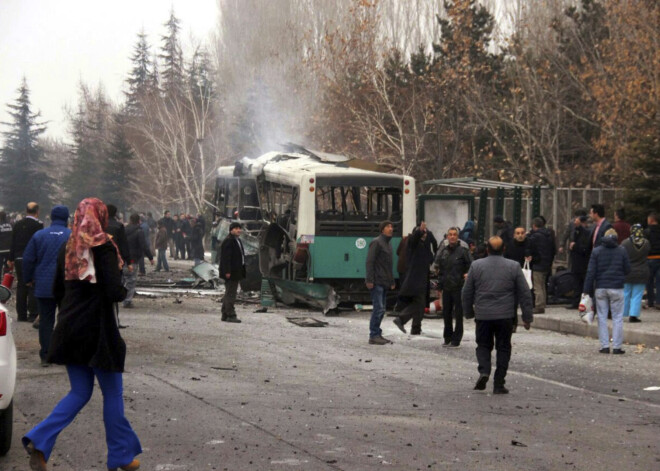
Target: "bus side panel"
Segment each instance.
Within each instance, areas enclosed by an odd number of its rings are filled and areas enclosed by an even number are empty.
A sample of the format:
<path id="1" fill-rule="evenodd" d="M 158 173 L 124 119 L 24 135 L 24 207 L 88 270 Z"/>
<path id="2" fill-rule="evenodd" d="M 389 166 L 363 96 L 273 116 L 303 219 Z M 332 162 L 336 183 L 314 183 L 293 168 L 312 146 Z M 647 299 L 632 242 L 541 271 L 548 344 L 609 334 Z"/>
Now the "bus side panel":
<path id="1" fill-rule="evenodd" d="M 366 261 L 369 245 L 374 237 L 361 237 L 347 236 L 343 237 L 321 236 L 315 236 L 314 243 L 309 246 L 310 254 L 312 258 L 312 276 L 316 279 L 330 278 L 335 279 L 364 279 L 366 275 Z M 395 252 L 401 240 L 400 236 L 391 239 L 393 254 L 393 271 L 395 278 L 399 278 L 396 268 L 398 258 Z"/>

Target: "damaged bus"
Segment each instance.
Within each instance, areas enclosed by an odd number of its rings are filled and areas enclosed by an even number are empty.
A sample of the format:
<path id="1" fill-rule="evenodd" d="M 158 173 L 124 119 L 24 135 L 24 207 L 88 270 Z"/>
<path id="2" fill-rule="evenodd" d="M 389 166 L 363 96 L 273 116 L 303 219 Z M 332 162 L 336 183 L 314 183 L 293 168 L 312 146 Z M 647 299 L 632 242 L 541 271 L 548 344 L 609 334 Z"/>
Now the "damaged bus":
<path id="1" fill-rule="evenodd" d="M 415 181 L 411 177 L 386 173 L 376 164 L 336 155 L 310 151 L 296 145 L 285 152 L 271 152 L 254 159 L 245 158 L 234 165 L 218 169 L 214 204 L 219 238 L 225 236 L 232 221 L 243 223 L 249 279 L 254 283 L 265 279 L 275 297 L 287 304 L 298 302 L 321 308 L 325 312 L 338 306 L 339 302 L 370 302 L 370 297 L 364 281 L 366 258 L 370 241 L 377 236 L 380 222 L 390 219 L 394 224 L 394 235 L 391 242 L 394 254 L 403 235 L 411 232 L 416 223 L 415 202 Z M 397 273 L 395 255 L 393 273 Z"/>

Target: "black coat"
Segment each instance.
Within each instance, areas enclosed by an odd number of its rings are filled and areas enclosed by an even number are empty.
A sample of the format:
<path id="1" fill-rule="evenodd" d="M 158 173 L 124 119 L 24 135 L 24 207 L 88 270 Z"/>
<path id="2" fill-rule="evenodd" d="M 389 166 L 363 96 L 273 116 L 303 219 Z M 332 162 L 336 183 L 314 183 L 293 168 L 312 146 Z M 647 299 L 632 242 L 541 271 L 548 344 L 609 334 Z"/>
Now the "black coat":
<path id="1" fill-rule="evenodd" d="M 97 282 L 93 283 L 77 280 L 73 281 L 64 279 L 65 253 L 65 246 L 60 250 L 54 286 L 54 295 L 59 307 L 57 322 L 52 336 L 48 359 L 52 363 L 68 365 L 84 365 L 108 371 L 123 372 L 126 352 L 126 346 L 118 330 L 114 307 L 114 303 L 122 301 L 126 296 L 126 289 L 122 286 L 116 248 L 109 242 L 92 249 Z"/>
<path id="2" fill-rule="evenodd" d="M 125 229 L 130 256 L 130 261 L 125 263 L 137 263 L 145 256 L 150 260 L 154 260 L 143 230 L 138 225 L 130 224 Z"/>
<path id="3" fill-rule="evenodd" d="M 591 241 L 591 233 L 590 229 L 580 226 L 576 226 L 573 232 L 573 239 L 574 245 L 570 252 L 571 262 L 571 271 L 584 277 L 586 274 L 589 261 Z"/>
<path id="4" fill-rule="evenodd" d="M 433 260 L 429 239 L 422 240 L 423 231 L 417 230 L 412 233 L 408 238 L 407 255 L 407 270 L 406 275 L 399 292 L 399 296 L 410 297 L 426 293 L 429 275 L 429 268 Z"/>
<path id="5" fill-rule="evenodd" d="M 204 235 L 203 228 L 200 224 L 196 224 L 192 229 L 191 242 L 191 246 L 193 254 L 193 258 L 204 260 L 204 254 L 203 239 Z"/>
<path id="6" fill-rule="evenodd" d="M 239 281 L 246 277 L 246 271 L 244 262 L 245 258 L 243 245 L 237 242 L 237 238 L 230 234 L 223 240 L 219 253 L 220 260 L 219 262 L 220 268 L 219 270 L 221 278 L 225 279 L 228 272 L 231 276 L 229 279 Z"/>
<path id="7" fill-rule="evenodd" d="M 24 250 L 27 246 L 29 241 L 34 233 L 44 228 L 43 222 L 34 219 L 30 217 L 26 217 L 15 223 L 12 233 L 12 240 L 8 260 L 13 261 L 17 258 L 22 258 Z"/>
<path id="8" fill-rule="evenodd" d="M 130 254 L 127 237 L 126 236 L 124 225 L 120 223 L 120 222 L 113 218 L 109 218 L 107 227 L 106 232 L 111 235 L 119 250 L 121 256 L 125 264 L 130 264 Z"/>
<path id="9" fill-rule="evenodd" d="M 529 238 L 525 238 L 522 242 L 512 239 L 509 244 L 505 246 L 504 257 L 511 260 L 517 261 L 522 267 L 524 266 L 525 258 L 532 255 L 530 245 Z"/>
<path id="10" fill-rule="evenodd" d="M 529 236 L 532 258 L 532 270 L 535 271 L 548 273 L 551 271 L 555 253 L 555 240 L 551 231 L 544 227 L 531 231 Z"/>

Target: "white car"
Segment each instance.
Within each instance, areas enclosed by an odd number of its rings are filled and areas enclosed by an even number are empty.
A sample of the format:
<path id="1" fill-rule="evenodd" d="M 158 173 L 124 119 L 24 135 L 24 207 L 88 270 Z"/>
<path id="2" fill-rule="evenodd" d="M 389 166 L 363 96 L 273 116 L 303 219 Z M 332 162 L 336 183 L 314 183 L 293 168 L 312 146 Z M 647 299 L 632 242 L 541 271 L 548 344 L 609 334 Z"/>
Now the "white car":
<path id="1" fill-rule="evenodd" d="M 6 455 L 10 448 L 12 436 L 13 416 L 13 397 L 16 378 L 16 349 L 12 333 L 12 321 L 7 309 L 2 303 L 5 303 L 11 295 L 11 291 L 0 284 L 0 456 Z"/>

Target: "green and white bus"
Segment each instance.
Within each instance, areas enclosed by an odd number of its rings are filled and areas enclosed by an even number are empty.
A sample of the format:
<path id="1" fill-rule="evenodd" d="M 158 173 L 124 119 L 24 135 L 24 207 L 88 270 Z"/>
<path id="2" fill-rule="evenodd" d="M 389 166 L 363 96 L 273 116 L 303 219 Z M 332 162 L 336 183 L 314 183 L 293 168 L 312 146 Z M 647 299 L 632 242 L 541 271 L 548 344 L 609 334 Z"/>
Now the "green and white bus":
<path id="1" fill-rule="evenodd" d="M 325 286 L 338 295 L 338 302 L 368 302 L 369 295 L 364 282 L 366 258 L 370 241 L 377 236 L 380 222 L 390 219 L 394 224 L 394 235 L 391 243 L 395 253 L 402 236 L 411 232 L 416 223 L 415 194 L 415 181 L 412 177 L 365 169 L 379 167 L 375 164 L 330 154 L 318 153 L 297 147 L 291 152 L 271 152 L 254 159 L 245 158 L 234 165 L 218 169 L 215 200 L 216 212 L 225 225 L 235 220 L 242 222 L 249 237 L 257 237 L 259 274 L 284 290 L 294 291 L 289 297 L 278 288 L 278 296 L 285 301 L 305 300 L 310 291 L 309 284 Z M 393 271 L 397 275 L 395 255 Z M 301 297 L 295 293 L 302 289 Z"/>

